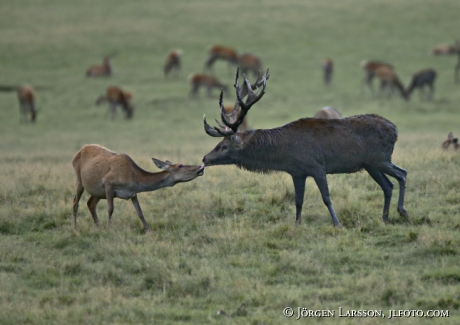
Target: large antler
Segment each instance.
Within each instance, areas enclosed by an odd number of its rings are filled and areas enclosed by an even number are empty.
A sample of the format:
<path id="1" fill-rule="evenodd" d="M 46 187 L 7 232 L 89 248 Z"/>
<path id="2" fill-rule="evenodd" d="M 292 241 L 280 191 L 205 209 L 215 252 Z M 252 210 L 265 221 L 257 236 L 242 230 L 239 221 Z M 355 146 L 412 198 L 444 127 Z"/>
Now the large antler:
<path id="1" fill-rule="evenodd" d="M 239 85 L 239 67 L 236 73 L 235 86 L 237 99 L 233 111 L 227 114 L 223 105 L 223 91 L 221 91 L 219 102 L 221 110 L 221 118 L 224 125 L 216 120 L 216 121 L 220 128 L 212 127 L 208 124 L 207 124 L 205 116 L 203 117 L 205 130 L 208 135 L 215 137 L 223 137 L 231 135 L 237 132 L 238 128 L 239 127 L 251 106 L 261 99 L 265 92 L 266 82 L 269 78 L 269 72 L 268 68 L 264 76 L 261 76 L 259 71 L 258 76 L 255 83 L 252 86 L 243 73 L 244 81 L 242 88 Z M 253 91 L 258 89 L 261 85 L 264 88 L 257 94 Z M 246 102 L 243 102 L 243 98 L 247 95 Z"/>

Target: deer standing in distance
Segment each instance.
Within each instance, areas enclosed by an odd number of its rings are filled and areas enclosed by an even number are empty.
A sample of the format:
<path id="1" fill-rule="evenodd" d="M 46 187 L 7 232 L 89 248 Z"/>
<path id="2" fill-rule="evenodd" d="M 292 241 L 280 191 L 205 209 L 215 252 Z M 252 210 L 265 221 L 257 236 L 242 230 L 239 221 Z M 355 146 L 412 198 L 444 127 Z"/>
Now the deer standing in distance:
<path id="1" fill-rule="evenodd" d="M 385 66 L 383 66 L 375 70 L 375 74 L 380 81 L 380 93 L 382 94 L 386 91 L 388 96 L 392 96 L 391 95 L 395 89 L 396 89 L 405 100 L 409 100 L 409 97 L 402 83 L 397 75 L 394 70 Z"/>
<path id="2" fill-rule="evenodd" d="M 420 71 L 413 75 L 411 82 L 408 87 L 406 91 L 407 95 L 409 98 L 411 94 L 417 87 L 420 91 L 421 96 L 424 92 L 425 85 L 430 88 L 430 92 L 426 99 L 432 99 L 434 92 L 434 83 L 437 77 L 437 73 L 434 69 L 428 68 L 429 69 L 424 69 Z"/>
<path id="3" fill-rule="evenodd" d="M 404 207 L 405 186 L 407 171 L 390 162 L 397 136 L 396 126 L 388 120 L 377 115 L 370 114 L 354 116 L 341 119 L 324 119 L 304 118 L 273 129 L 266 129 L 238 132 L 238 128 L 250 108 L 261 99 L 265 92 L 268 71 L 262 79 L 262 88 L 258 94 L 254 91 L 246 77 L 241 88 L 238 83 L 238 70 L 235 82 L 236 95 L 240 110 L 239 115 L 234 123 L 230 123 L 222 104 L 223 92 L 220 96 L 221 117 L 223 124 L 218 122 L 218 127 L 212 127 L 207 123 L 205 115 L 203 119 L 205 132 L 212 137 L 225 137 L 213 150 L 204 156 L 202 160 L 205 167 L 217 165 L 234 165 L 253 172 L 268 173 L 272 171 L 284 171 L 291 175 L 295 189 L 296 223 L 300 225 L 306 178 L 313 177 L 320 191 L 324 203 L 329 211 L 335 226 L 342 227 L 331 204 L 326 174 L 353 173 L 365 169 L 384 192 L 383 220 L 387 222 L 393 185 L 386 175 L 396 178 L 399 183 L 399 197 L 397 210 L 401 216 L 409 216 Z M 247 100 L 243 101 L 243 92 L 247 93 Z"/>
<path id="4" fill-rule="evenodd" d="M 376 76 L 376 70 L 382 67 L 386 67 L 389 69 L 394 70 L 394 67 L 390 64 L 386 62 L 377 60 L 366 60 L 361 63 L 361 67 L 363 68 L 365 73 L 364 77 L 362 81 L 362 87 L 365 85 L 370 89 L 372 93 L 374 93 L 373 84 L 373 80 Z"/>
<path id="5" fill-rule="evenodd" d="M 38 111 L 35 104 L 35 91 L 31 86 L 25 85 L 18 88 L 17 91 L 18 98 L 20 109 L 20 123 L 29 121 L 28 115 L 30 115 L 30 120 L 33 124 L 36 120 Z"/>
<path id="6" fill-rule="evenodd" d="M 103 64 L 99 65 L 93 65 L 88 68 L 86 72 L 86 76 L 89 77 L 108 77 L 112 75 L 112 71 L 110 63 L 110 59 L 108 55 L 106 55 L 103 59 Z"/>
<path id="7" fill-rule="evenodd" d="M 456 151 L 459 147 L 460 146 L 458 142 L 458 138 L 454 138 L 454 136 L 452 132 L 451 131 L 448 135 L 448 138 L 442 143 L 442 147 L 445 151 L 446 150 L 452 145 Z"/>
<path id="8" fill-rule="evenodd" d="M 132 93 L 124 91 L 118 86 L 109 86 L 106 90 L 106 95 L 100 95 L 97 99 L 95 104 L 99 106 L 102 102 L 108 102 L 112 120 L 115 118 L 117 106 L 121 106 L 124 113 L 126 119 L 132 119 L 134 112 L 134 106 L 131 102 L 132 97 Z"/>
<path id="9" fill-rule="evenodd" d="M 325 58 L 323 61 L 322 65 L 323 73 L 323 78 L 324 84 L 325 86 L 329 86 L 331 84 L 334 67 L 333 60 L 330 58 Z"/>
<path id="10" fill-rule="evenodd" d="M 262 62 L 260 58 L 256 55 L 248 52 L 249 53 L 244 53 L 238 56 L 238 65 L 243 74 L 248 74 L 249 71 L 252 71 L 255 76 L 257 76 L 258 72 L 262 70 Z"/>
<path id="11" fill-rule="evenodd" d="M 459 80 L 459 77 L 458 77 L 460 69 L 460 41 L 458 38 L 455 43 L 455 53 L 457 54 L 458 60 L 458 61 L 454 69 L 454 77 L 456 84 Z"/>
<path id="12" fill-rule="evenodd" d="M 455 54 L 455 47 L 451 45 L 439 45 L 435 47 L 429 53 L 433 56 L 448 55 Z"/>
<path id="13" fill-rule="evenodd" d="M 342 116 L 338 110 L 332 107 L 328 106 L 321 108 L 314 116 L 313 118 L 324 119 L 338 119 L 342 118 Z"/>
<path id="14" fill-rule="evenodd" d="M 208 48 L 208 57 L 205 63 L 204 67 L 204 71 L 212 71 L 214 63 L 218 60 L 222 60 L 228 62 L 229 69 L 238 62 L 238 56 L 237 52 L 234 48 L 226 46 L 219 45 L 215 45 Z"/>
<path id="15" fill-rule="evenodd" d="M 179 77 L 180 73 L 181 65 L 181 57 L 184 51 L 180 50 L 173 50 L 167 55 L 163 69 L 164 71 L 164 76 L 166 77 L 171 73 L 175 73 L 175 77 Z"/>
<path id="16" fill-rule="evenodd" d="M 198 73 L 194 73 L 189 76 L 188 79 L 191 84 L 191 88 L 190 97 L 197 97 L 199 89 L 202 87 L 205 87 L 207 92 L 208 97 L 212 97 L 212 92 L 213 88 L 222 89 L 227 92 L 228 90 L 228 86 L 222 83 L 215 77 L 211 75 L 204 74 Z"/>
<path id="17" fill-rule="evenodd" d="M 204 174 L 204 166 L 192 166 L 172 163 L 168 161 L 162 161 L 152 158 L 153 162 L 163 171 L 154 173 L 143 170 L 128 155 L 115 153 L 99 145 L 84 145 L 76 154 L 72 160 L 72 164 L 76 174 L 76 193 L 73 202 L 73 213 L 74 229 L 76 229 L 76 221 L 79 201 L 85 189 L 90 195 L 87 205 L 95 223 L 99 228 L 99 220 L 95 209 L 101 199 L 106 199 L 108 203 L 108 227 L 110 227 L 114 207 L 113 202 L 114 198 L 130 199 L 147 233 L 151 231 L 145 219 L 138 200 L 137 194 L 143 192 L 150 192 L 165 187 L 171 187 L 178 183 L 190 181 Z"/>

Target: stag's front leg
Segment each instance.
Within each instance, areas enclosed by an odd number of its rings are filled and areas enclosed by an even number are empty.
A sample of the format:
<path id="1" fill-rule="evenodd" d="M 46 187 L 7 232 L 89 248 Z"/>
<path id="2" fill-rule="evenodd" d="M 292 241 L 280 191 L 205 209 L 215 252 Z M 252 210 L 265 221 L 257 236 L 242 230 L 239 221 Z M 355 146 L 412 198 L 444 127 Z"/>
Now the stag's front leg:
<path id="1" fill-rule="evenodd" d="M 331 202 L 327 181 L 326 174 L 320 174 L 322 175 L 318 175 L 314 176 L 314 179 L 319 189 L 324 203 L 327 207 L 331 215 L 334 225 L 334 226 L 338 227 L 342 227 L 342 226 L 337 218 Z"/>
<path id="2" fill-rule="evenodd" d="M 304 197 L 305 187 L 306 177 L 300 176 L 292 176 L 293 181 L 295 190 L 295 194 L 296 216 L 296 225 L 300 225 L 301 223 L 301 215 Z"/>

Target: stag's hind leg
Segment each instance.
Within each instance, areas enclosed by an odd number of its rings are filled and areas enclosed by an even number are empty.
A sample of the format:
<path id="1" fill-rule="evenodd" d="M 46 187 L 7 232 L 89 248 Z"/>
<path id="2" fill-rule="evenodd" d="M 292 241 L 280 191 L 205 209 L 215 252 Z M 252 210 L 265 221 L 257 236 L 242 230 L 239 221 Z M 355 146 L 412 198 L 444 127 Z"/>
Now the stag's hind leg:
<path id="1" fill-rule="evenodd" d="M 330 197 L 327 181 L 326 174 L 322 174 L 324 175 L 318 175 L 314 176 L 314 179 L 319 189 L 324 203 L 327 207 L 331 215 L 334 225 L 334 226 L 338 227 L 342 227 L 334 211 Z"/>
<path id="2" fill-rule="evenodd" d="M 402 217 L 407 217 L 409 216 L 407 212 L 404 207 L 404 200 L 406 185 L 407 171 L 404 169 L 390 162 L 385 168 L 381 170 L 381 171 L 390 176 L 395 177 L 399 184 L 399 192 L 398 205 L 397 209 L 399 213 Z"/>
<path id="3" fill-rule="evenodd" d="M 366 165 L 365 169 L 370 175 L 379 185 L 383 191 L 384 195 L 384 204 L 382 218 L 384 222 L 388 222 L 389 208 L 392 195 L 393 185 L 393 184 L 388 178 L 385 174 L 371 167 L 367 166 Z"/>

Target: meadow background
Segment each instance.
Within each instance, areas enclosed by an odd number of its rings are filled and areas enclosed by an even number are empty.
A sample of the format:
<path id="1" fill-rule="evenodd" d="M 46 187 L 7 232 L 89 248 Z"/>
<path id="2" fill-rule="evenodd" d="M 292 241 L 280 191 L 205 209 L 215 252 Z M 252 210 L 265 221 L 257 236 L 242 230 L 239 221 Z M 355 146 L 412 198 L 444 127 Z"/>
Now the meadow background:
<path id="1" fill-rule="evenodd" d="M 0 92 L 0 324 L 294 324 L 296 319 L 282 316 L 284 306 L 314 309 L 378 309 L 388 314 L 388 309 L 450 310 L 450 317 L 441 319 L 418 318 L 384 319 L 358 318 L 304 319 L 299 322 L 320 322 L 324 324 L 458 324 L 460 320 L 460 239 L 459 152 L 442 150 L 440 146 L 450 131 L 459 136 L 460 84 L 454 84 L 455 56 L 431 57 L 428 51 L 438 44 L 452 44 L 460 35 L 460 2 L 452 0 L 244 1 L 120 1 L 1 0 L 0 5 L 0 85 L 27 85 L 47 87 L 37 92 L 38 119 L 36 124 L 20 124 L 16 93 Z M 96 143 L 129 155 L 146 170 L 158 171 L 149 158 L 200 165 L 202 157 L 220 141 L 204 133 L 201 119 L 205 113 L 210 121 L 219 117 L 217 90 L 212 98 L 189 99 L 188 74 L 201 71 L 211 44 L 221 44 L 256 53 L 271 72 L 264 98 L 252 108 L 248 116 L 252 128 L 272 128 L 302 117 L 312 116 L 322 106 L 334 106 L 345 116 L 366 113 L 377 113 L 396 123 L 400 134 L 393 157 L 394 163 L 408 170 L 406 206 L 411 218 L 404 220 L 396 213 L 397 182 L 394 191 L 389 224 L 381 222 L 383 195 L 377 184 L 365 173 L 328 176 L 332 200 L 343 229 L 335 229 L 314 182 L 308 178 L 301 227 L 295 227 L 294 187 L 288 174 L 258 175 L 229 166 L 209 167 L 204 176 L 186 184 L 138 195 L 147 220 L 153 231 L 146 235 L 130 201 L 116 200 L 111 230 L 107 232 L 106 201 L 101 201 L 98 210 L 102 226 L 97 230 L 86 207 L 87 193 L 80 203 L 77 232 L 73 230 L 71 214 L 75 177 L 70 161 L 83 144 Z M 360 88 L 363 72 L 359 64 L 366 59 L 381 59 L 392 63 L 405 86 L 416 71 L 430 66 L 438 71 L 434 101 L 422 101 L 416 92 L 409 103 L 399 98 L 379 98 Z M 94 106 L 95 99 L 112 83 L 132 92 L 136 109 L 133 120 L 109 119 L 107 106 Z M 178 47 L 184 51 L 181 78 L 165 80 L 161 69 L 167 52 Z M 100 63 L 105 54 L 112 54 L 112 78 L 89 79 L 84 77 L 87 66 Z M 330 56 L 336 64 L 332 87 L 322 86 L 321 61 Z M 216 62 L 215 75 L 231 87 L 234 77 L 224 62 Z M 223 98 L 229 104 L 235 99 L 232 91 Z M 233 314 L 243 302 L 245 311 Z M 217 316 L 219 310 L 227 311 L 225 316 Z"/>

